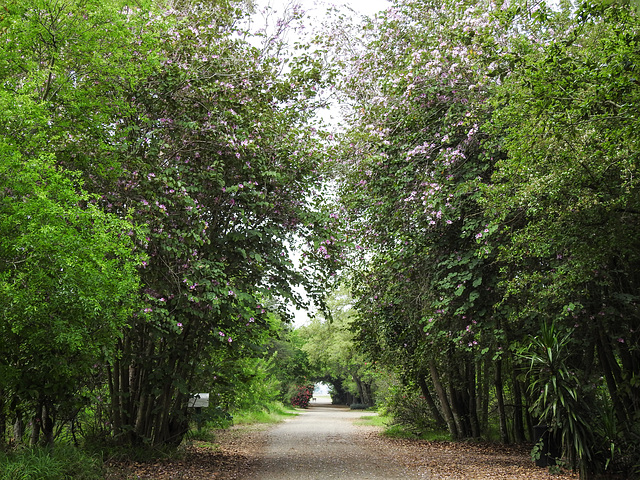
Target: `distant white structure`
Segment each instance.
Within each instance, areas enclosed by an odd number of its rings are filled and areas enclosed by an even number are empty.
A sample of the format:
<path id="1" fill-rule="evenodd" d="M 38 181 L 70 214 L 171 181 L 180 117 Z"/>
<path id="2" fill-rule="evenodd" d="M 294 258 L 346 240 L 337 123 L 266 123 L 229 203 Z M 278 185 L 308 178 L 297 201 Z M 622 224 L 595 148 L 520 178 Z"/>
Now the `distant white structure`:
<path id="1" fill-rule="evenodd" d="M 329 395 L 329 386 L 321 382 L 315 384 L 314 392 L 314 396 L 327 395 Z"/>

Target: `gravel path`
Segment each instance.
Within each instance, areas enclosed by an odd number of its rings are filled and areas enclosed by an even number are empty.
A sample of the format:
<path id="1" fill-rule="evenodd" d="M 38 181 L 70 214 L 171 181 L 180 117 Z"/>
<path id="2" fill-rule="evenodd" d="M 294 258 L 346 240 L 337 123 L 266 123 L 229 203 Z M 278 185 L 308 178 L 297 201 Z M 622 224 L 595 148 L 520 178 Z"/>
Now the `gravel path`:
<path id="1" fill-rule="evenodd" d="M 257 459 L 253 472 L 245 480 L 301 480 L 342 479 L 384 480 L 418 478 L 425 478 L 411 476 L 390 452 L 386 452 L 373 448 L 364 441 L 363 432 L 367 427 L 355 426 L 353 421 L 364 416 L 365 412 L 332 405 L 328 403 L 314 403 L 298 416 L 275 427 L 266 434 L 266 446 Z"/>
<path id="2" fill-rule="evenodd" d="M 352 480 L 418 480 L 577 480 L 577 475 L 566 472 L 560 475 L 552 475 L 546 469 L 536 467 L 529 457 L 530 446 L 509 446 L 484 442 L 434 442 L 389 438 L 381 435 L 378 427 L 358 425 L 356 420 L 370 413 L 319 402 L 312 404 L 308 410 L 299 410 L 299 415 L 278 425 L 243 425 L 215 432 L 217 446 L 197 441 L 184 447 L 181 455 L 145 462 L 108 461 L 106 480 L 321 480 L 329 479 Z"/>

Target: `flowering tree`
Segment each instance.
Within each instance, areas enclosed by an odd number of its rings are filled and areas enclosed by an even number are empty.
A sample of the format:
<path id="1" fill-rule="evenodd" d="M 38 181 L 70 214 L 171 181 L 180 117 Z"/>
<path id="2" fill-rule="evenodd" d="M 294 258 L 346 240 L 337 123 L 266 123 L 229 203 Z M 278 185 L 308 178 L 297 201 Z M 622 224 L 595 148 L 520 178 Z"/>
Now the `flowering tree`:
<path id="1" fill-rule="evenodd" d="M 437 401 L 453 436 L 478 436 L 486 422 L 486 399 L 478 403 L 476 395 L 494 380 L 490 377 L 492 357 L 505 340 L 497 334 L 499 317 L 489 309 L 496 300 L 497 265 L 491 253 L 484 253 L 484 242 L 493 230 L 479 203 L 480 185 L 489 180 L 495 159 L 483 144 L 486 136 L 480 128 L 492 111 L 487 101 L 496 83 L 485 74 L 505 39 L 494 35 L 499 17 L 488 15 L 488 5 L 468 6 L 456 3 L 425 5 L 399 1 L 376 23 L 366 52 L 358 57 L 344 86 L 356 106 L 353 127 L 345 140 L 349 165 L 342 188 L 342 199 L 351 215 L 352 234 L 365 252 L 365 262 L 352 275 L 362 319 L 359 340 L 387 359 L 400 358 L 413 377 L 428 378 L 432 389 L 423 392 L 435 410 Z"/>
<path id="2" fill-rule="evenodd" d="M 114 310 L 106 353 L 117 349 L 117 355 L 95 357 L 92 364 L 108 388 L 111 432 L 122 442 L 179 443 L 186 430 L 189 395 L 211 385 L 216 371 L 236 358 L 257 355 L 277 322 L 273 310 L 285 315 L 284 300 L 301 301 L 293 286 L 323 277 L 321 273 L 299 269 L 290 261 L 289 248 L 303 235 L 313 246 L 328 237 L 324 215 L 314 204 L 320 192 L 321 141 L 307 122 L 322 75 L 312 53 L 291 62 L 287 76 L 282 75 L 278 38 L 269 38 L 269 47 L 257 48 L 248 43 L 249 33 L 241 29 L 243 14 L 236 2 L 197 3 L 183 2 L 173 8 L 160 2 L 109 2 L 36 0 L 26 3 L 12 2 L 3 17 L 2 102 L 7 108 L 1 125 L 9 140 L 2 150 L 16 163 L 39 157 L 45 171 L 59 172 L 59 184 L 71 189 L 64 179 L 73 179 L 78 193 L 60 208 L 78 214 L 68 224 L 85 235 L 96 234 L 96 252 L 125 262 L 121 276 L 136 267 L 135 258 L 145 258 L 139 266 L 141 309 L 132 314 L 129 295 L 136 282 L 122 280 L 122 291 L 112 292 Z M 317 248 L 305 261 L 328 260 Z M 107 251 L 107 232 L 114 242 L 112 254 Z M 121 316 L 125 311 L 131 313 L 125 327 Z M 80 191 L 81 181 L 90 195 Z"/>
<path id="3" fill-rule="evenodd" d="M 359 340 L 364 349 L 388 363 L 400 362 L 405 373 L 429 380 L 428 391 L 453 436 L 475 436 L 486 430 L 488 401 L 496 401 L 502 439 L 524 440 L 536 420 L 544 419 L 562 434 L 568 459 L 586 476 L 612 460 L 598 445 L 626 445 L 636 435 L 635 407 L 622 407 L 619 401 L 636 388 L 624 378 L 635 378 L 635 351 L 627 342 L 637 333 L 635 273 L 635 189 L 635 139 L 628 136 L 636 122 L 633 38 L 637 17 L 623 6 L 583 6 L 576 12 L 522 4 L 400 1 L 367 27 L 366 49 L 345 63 L 348 73 L 343 86 L 352 109 L 351 128 L 343 142 L 345 165 L 341 193 L 357 251 L 352 276 L 360 317 Z M 543 376 L 557 357 L 567 361 L 558 372 L 574 372 L 580 379 Z M 612 423 L 594 422 L 593 411 L 610 408 L 620 430 L 611 431 Z M 555 397 L 535 395 L 541 384 L 558 386 Z M 545 367 L 540 344 L 560 353 Z M 561 399 L 568 390 L 585 399 L 581 405 Z M 506 421 L 507 402 L 515 420 L 510 428 Z M 613 327 L 607 318 L 625 318 Z"/>
<path id="4" fill-rule="evenodd" d="M 267 50 L 258 49 L 242 39 L 236 6 L 223 4 L 197 5 L 161 12 L 151 18 L 159 39 L 162 62 L 155 73 L 128 94 L 130 116 L 123 116 L 115 127 L 123 171 L 111 190 L 104 192 L 101 204 L 114 214 L 133 207 L 135 220 L 148 225 L 149 234 L 139 242 L 150 258 L 140 271 L 148 306 L 132 322 L 120 345 L 121 357 L 108 368 L 115 435 L 130 442 L 179 443 L 187 427 L 187 407 L 190 394 L 205 385 L 221 366 L 215 359 L 249 355 L 263 344 L 271 329 L 267 303 L 287 312 L 271 298 L 299 300 L 291 287 L 310 282 L 311 277 L 293 265 L 288 250 L 298 236 L 325 238 L 323 215 L 311 203 L 322 187 L 317 167 L 321 164 L 320 140 L 305 123 L 313 105 L 313 85 L 322 80 L 312 59 L 296 62 L 286 78 L 280 76 L 280 62 Z"/>

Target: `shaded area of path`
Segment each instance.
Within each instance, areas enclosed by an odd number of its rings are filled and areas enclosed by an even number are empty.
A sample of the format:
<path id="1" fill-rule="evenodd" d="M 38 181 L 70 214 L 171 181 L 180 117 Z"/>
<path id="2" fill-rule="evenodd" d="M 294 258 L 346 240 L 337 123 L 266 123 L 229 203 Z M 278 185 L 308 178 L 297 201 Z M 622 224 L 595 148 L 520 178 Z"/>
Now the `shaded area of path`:
<path id="1" fill-rule="evenodd" d="M 258 457 L 251 474 L 242 478 L 248 480 L 301 480 L 344 479 L 389 480 L 395 479 L 424 478 L 409 475 L 401 462 L 390 453 L 384 452 L 367 444 L 363 431 L 369 428 L 355 425 L 354 421 L 364 416 L 365 412 L 320 402 L 312 404 L 298 416 L 275 427 L 266 434 L 266 444 L 263 451 Z"/>

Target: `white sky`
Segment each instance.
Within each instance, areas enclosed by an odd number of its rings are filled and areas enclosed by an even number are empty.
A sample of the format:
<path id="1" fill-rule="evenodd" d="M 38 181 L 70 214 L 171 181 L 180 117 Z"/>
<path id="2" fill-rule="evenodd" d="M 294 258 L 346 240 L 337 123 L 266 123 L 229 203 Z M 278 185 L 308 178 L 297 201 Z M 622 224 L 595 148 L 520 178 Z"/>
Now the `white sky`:
<path id="1" fill-rule="evenodd" d="M 346 4 L 352 7 L 355 11 L 368 16 L 372 16 L 379 11 L 387 8 L 391 3 L 387 0 L 339 0 L 331 2 L 332 1 L 312 0 L 299 0 L 299 3 L 308 9 L 315 8 L 314 6 L 319 4 L 321 9 L 323 5 L 337 5 Z"/>

